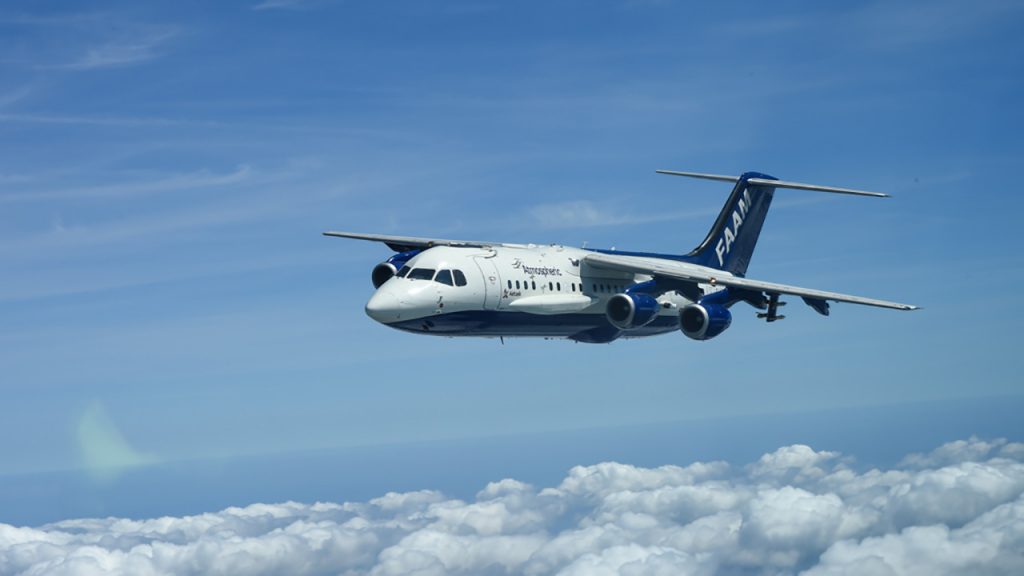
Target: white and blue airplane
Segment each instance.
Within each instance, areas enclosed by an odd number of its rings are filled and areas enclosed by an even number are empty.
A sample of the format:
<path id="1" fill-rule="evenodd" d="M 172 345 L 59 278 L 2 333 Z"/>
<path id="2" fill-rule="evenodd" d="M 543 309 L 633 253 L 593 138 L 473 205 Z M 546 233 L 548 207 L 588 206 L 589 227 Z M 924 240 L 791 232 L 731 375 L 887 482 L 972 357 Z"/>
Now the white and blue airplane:
<path id="1" fill-rule="evenodd" d="M 447 336 L 563 338 L 579 342 L 606 343 L 622 338 L 650 336 L 679 330 L 694 341 L 717 337 L 731 325 L 731 306 L 742 302 L 762 311 L 757 316 L 771 322 L 784 318 L 778 312 L 780 295 L 798 296 L 819 314 L 829 315 L 829 302 L 843 302 L 901 310 L 915 310 L 917 306 L 749 279 L 745 275 L 775 191 L 782 188 L 887 198 L 887 194 L 783 181 L 751 171 L 737 177 L 658 169 L 659 173 L 735 183 L 731 194 L 704 241 L 687 255 L 673 255 L 549 245 L 453 240 L 328 231 L 323 235 L 383 242 L 396 253 L 373 269 L 372 281 L 376 291 L 365 306 L 366 314 L 382 324 L 409 332 Z"/>

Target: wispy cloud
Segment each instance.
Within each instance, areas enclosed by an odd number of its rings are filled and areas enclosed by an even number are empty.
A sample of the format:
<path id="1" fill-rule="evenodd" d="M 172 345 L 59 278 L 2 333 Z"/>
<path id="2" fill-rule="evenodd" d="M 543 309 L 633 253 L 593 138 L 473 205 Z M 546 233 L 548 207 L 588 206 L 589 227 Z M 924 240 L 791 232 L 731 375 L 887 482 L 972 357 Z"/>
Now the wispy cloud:
<path id="1" fill-rule="evenodd" d="M 32 91 L 29 86 L 23 86 L 0 94 L 0 109 L 5 108 L 28 97 Z"/>
<path id="2" fill-rule="evenodd" d="M 867 3 L 839 12 L 780 14 L 766 19 L 738 20 L 721 23 L 712 27 L 713 35 L 739 39 L 748 38 L 753 34 L 767 35 L 778 34 L 819 34 L 825 31 L 834 39 L 844 37 L 857 38 L 853 45 L 860 49 L 867 48 L 889 50 L 946 41 L 959 36 L 988 33 L 992 25 L 1004 19 L 1019 15 L 1023 11 L 1019 2 L 999 0 L 969 6 L 955 0 L 939 0 L 925 3 L 893 3 L 879 2 Z"/>
<path id="3" fill-rule="evenodd" d="M 539 204 L 529 209 L 530 216 L 538 227 L 552 229 L 593 227 L 638 224 L 685 219 L 714 215 L 718 210 L 694 210 L 684 211 L 670 210 L 642 213 L 636 213 L 608 204 L 600 204 L 586 200 L 576 200 L 563 202 Z"/>
<path id="4" fill-rule="evenodd" d="M 166 43 L 177 35 L 177 31 L 165 29 L 147 32 L 140 36 L 124 40 L 111 41 L 87 48 L 82 55 L 66 63 L 43 66 L 41 68 L 76 70 L 82 71 L 129 66 L 141 63 L 155 58 L 162 55 L 161 49 Z"/>
<path id="5" fill-rule="evenodd" d="M 61 115 L 35 114 L 0 114 L 0 123 L 13 123 L 69 125 L 104 126 L 140 127 L 147 126 L 171 126 L 188 124 L 193 125 L 214 126 L 221 125 L 216 122 L 203 122 L 189 121 L 171 118 L 149 117 L 89 116 Z"/>
<path id="6" fill-rule="evenodd" d="M 200 515 L 143 520 L 112 518 L 67 520 L 31 529 L 0 524 L 0 567 L 10 573 L 42 573 L 52 570 L 162 573 L 301 574 L 525 574 L 529 575 L 778 573 L 783 574 L 899 574 L 1020 573 L 1024 568 L 1024 466 L 1020 444 L 971 440 L 942 447 L 941 464 L 859 472 L 836 453 L 799 445 L 785 446 L 740 469 L 719 461 L 645 468 L 612 462 L 573 467 L 557 486 L 538 488 L 509 478 L 490 483 L 468 502 L 428 490 L 388 494 L 366 502 L 253 504 Z"/>
<path id="7" fill-rule="evenodd" d="M 171 232 L 214 228 L 267 219 L 280 219 L 304 210 L 310 210 L 309 206 L 346 193 L 347 188 L 341 184 L 310 191 L 299 196 L 281 194 L 280 187 L 286 182 L 297 182 L 302 170 L 302 163 L 257 174 L 245 164 L 233 172 L 215 175 L 205 171 L 170 176 L 150 183 L 128 183 L 106 186 L 38 192 L 50 198 L 72 199 L 95 198 L 122 198 L 142 194 L 180 194 L 189 190 L 209 190 L 217 192 L 173 201 L 155 210 L 131 211 L 125 216 L 125 210 L 102 211 L 106 218 L 77 217 L 77 213 L 69 213 L 77 220 L 68 224 L 59 212 L 49 228 L 35 233 L 11 235 L 7 241 L 0 244 L 0 258 L 6 258 L 9 265 L 12 261 L 36 260 L 50 256 L 67 256 L 82 249 L 105 245 L 137 248 L 141 245 L 171 241 L 179 237 Z M 236 193 L 225 193 L 230 186 Z M 111 219 L 110 214 L 120 215 Z"/>
<path id="8" fill-rule="evenodd" d="M 102 13 L 73 12 L 71 13 L 53 13 L 49 14 L 13 13 L 0 14 L 0 23 L 9 25 L 73 27 L 94 27 L 110 16 Z"/>
<path id="9" fill-rule="evenodd" d="M 276 254 L 261 252 L 256 257 L 232 256 L 228 261 L 218 258 L 197 259 L 189 266 L 170 269 L 158 262 L 148 266 L 117 267 L 113 269 L 102 269 L 97 266 L 86 266 L 86 270 L 65 266 L 46 274 L 38 272 L 19 274 L 0 287 L 0 303 L 16 301 L 23 302 L 79 294 L 89 294 L 129 288 L 148 287 L 180 281 L 203 280 L 275 269 L 294 269 L 306 267 L 321 267 L 326 260 L 335 261 L 351 257 L 347 255 L 339 256 L 336 248 L 325 245 L 323 249 L 298 254 L 286 251 Z"/>
<path id="10" fill-rule="evenodd" d="M 123 243 L 132 239 L 145 238 L 159 240 L 174 232 L 231 225 L 243 222 L 273 217 L 281 212 L 286 203 L 282 200 L 277 202 L 269 201 L 249 203 L 241 206 L 233 205 L 209 205 L 172 211 L 166 210 L 150 214 L 80 225 L 67 225 L 58 219 L 51 230 L 31 236 L 24 236 L 0 246 L 0 255 L 12 260 L 22 258 L 40 259 L 48 255 L 65 255 L 70 251 L 110 244 Z"/>
<path id="11" fill-rule="evenodd" d="M 592 202 L 584 200 L 572 201 L 537 205 L 530 209 L 530 214 L 538 226 L 548 228 L 571 227 L 582 227 L 608 225 L 614 224 L 620 221 L 619 217 L 600 208 Z"/>
<path id="12" fill-rule="evenodd" d="M 43 15 L 23 14 L 18 15 L 0 14 L 0 24 L 33 29 L 27 36 L 29 42 L 6 52 L 4 62 L 41 70 L 62 70 L 83 71 L 132 66 L 164 55 L 163 49 L 169 41 L 181 34 L 175 26 L 126 20 L 122 14 L 98 12 L 75 13 Z"/>
<path id="13" fill-rule="evenodd" d="M 844 18 L 845 24 L 863 40 L 878 48 L 889 49 L 948 40 L 953 37 L 975 34 L 989 34 L 992 25 L 1010 18 L 1019 18 L 1024 9 L 1019 2 L 1003 0 L 968 5 L 954 0 L 942 0 L 918 5 L 894 3 L 872 3 L 853 11 Z"/>
<path id="14" fill-rule="evenodd" d="M 674 4 L 674 0 L 623 0 L 623 5 L 630 7 L 653 7 L 670 6 Z"/>
<path id="15" fill-rule="evenodd" d="M 240 165 L 234 171 L 219 174 L 204 170 L 133 182 L 86 187 L 53 189 L 28 192 L 18 192 L 0 195 L 0 203 L 22 202 L 61 199 L 104 198 L 124 196 L 135 196 L 177 191 L 226 186 L 243 182 L 249 179 L 255 173 L 249 165 Z"/>
<path id="16" fill-rule="evenodd" d="M 303 7 L 307 7 L 311 4 L 310 0 L 265 0 L 250 7 L 253 10 L 264 10 L 287 9 L 293 9 Z"/>

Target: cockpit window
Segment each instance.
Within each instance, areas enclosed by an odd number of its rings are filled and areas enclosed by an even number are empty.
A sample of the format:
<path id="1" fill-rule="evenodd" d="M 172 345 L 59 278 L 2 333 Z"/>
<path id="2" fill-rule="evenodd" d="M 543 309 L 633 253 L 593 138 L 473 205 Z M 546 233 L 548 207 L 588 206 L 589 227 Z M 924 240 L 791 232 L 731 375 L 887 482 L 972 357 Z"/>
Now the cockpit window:
<path id="1" fill-rule="evenodd" d="M 398 271 L 396 275 L 400 278 L 404 278 L 409 273 L 410 269 L 408 266 L 402 266 L 402 268 Z"/>
<path id="2" fill-rule="evenodd" d="M 408 278 L 414 280 L 431 280 L 435 273 L 434 269 L 421 268 L 417 268 L 408 273 Z"/>
<path id="3" fill-rule="evenodd" d="M 456 286 L 464 286 L 467 284 L 467 280 L 465 276 L 461 270 L 455 269 L 457 270 L 453 270 L 454 278 Z"/>
<path id="4" fill-rule="evenodd" d="M 438 272 L 435 278 L 437 282 L 451 286 L 454 285 L 451 271 L 446 269 L 445 269 Z"/>

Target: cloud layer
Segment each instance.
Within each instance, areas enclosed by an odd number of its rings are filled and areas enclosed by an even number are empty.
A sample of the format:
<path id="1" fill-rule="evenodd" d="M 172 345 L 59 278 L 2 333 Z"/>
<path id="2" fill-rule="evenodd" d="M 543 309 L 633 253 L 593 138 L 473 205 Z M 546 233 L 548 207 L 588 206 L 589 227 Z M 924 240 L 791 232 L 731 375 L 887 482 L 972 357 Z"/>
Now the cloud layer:
<path id="1" fill-rule="evenodd" d="M 434 491 L 389 494 L 365 503 L 259 504 L 189 517 L 134 520 L 116 518 L 69 520 L 35 528 L 0 525 L 0 574 L 95 574 L 112 572 L 138 574 L 524 574 L 529 575 L 676 574 L 928 574 L 1024 574 L 1024 444 L 972 439 L 944 445 L 931 453 L 910 455 L 895 469 L 859 472 L 839 454 L 796 445 L 781 448 L 740 469 L 721 462 L 647 468 L 611 463 L 574 467 L 557 487 L 537 488 L 508 478 L 488 485 L 470 502 L 448 498 Z"/>

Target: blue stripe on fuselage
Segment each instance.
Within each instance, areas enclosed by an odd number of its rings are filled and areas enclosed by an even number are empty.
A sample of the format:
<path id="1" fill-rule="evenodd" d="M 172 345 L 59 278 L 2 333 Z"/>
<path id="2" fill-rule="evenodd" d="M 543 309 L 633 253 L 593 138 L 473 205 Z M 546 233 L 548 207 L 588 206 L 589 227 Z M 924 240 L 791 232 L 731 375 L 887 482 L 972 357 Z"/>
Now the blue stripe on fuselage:
<path id="1" fill-rule="evenodd" d="M 678 330 L 678 318 L 674 315 L 662 315 L 643 328 L 623 332 L 616 329 L 607 321 L 605 314 L 583 314 L 575 313 L 551 315 L 541 315 L 509 311 L 460 311 L 386 324 L 391 327 L 410 332 L 448 336 L 488 336 L 570 338 L 588 342 L 607 342 L 620 337 L 632 337 L 649 336 Z"/>

